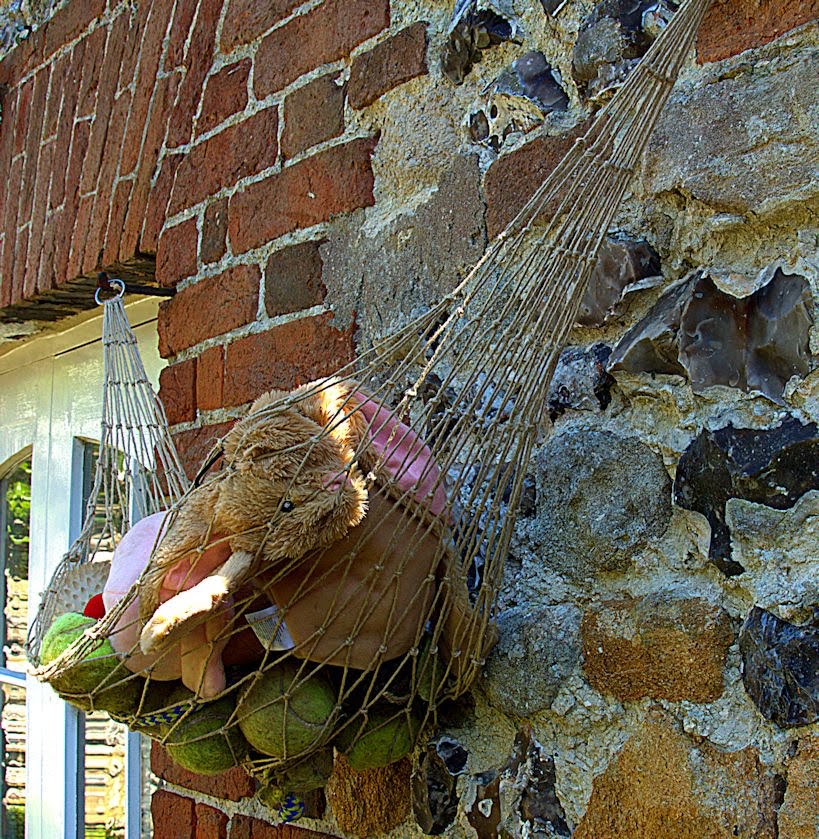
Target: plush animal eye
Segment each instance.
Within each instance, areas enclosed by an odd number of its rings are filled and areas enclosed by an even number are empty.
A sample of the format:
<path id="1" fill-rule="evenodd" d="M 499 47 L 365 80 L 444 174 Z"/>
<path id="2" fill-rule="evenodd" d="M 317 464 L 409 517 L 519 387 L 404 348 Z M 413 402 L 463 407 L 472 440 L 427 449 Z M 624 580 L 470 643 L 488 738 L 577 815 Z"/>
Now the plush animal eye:
<path id="1" fill-rule="evenodd" d="M 293 502 L 289 500 L 285 500 L 281 505 L 281 511 L 285 513 L 291 512 L 294 508 Z"/>

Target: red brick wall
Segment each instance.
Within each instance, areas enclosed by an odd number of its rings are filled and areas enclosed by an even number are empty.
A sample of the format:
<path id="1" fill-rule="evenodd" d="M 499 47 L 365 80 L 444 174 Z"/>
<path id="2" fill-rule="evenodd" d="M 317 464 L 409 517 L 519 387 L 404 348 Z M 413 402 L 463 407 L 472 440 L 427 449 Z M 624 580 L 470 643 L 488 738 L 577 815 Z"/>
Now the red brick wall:
<path id="1" fill-rule="evenodd" d="M 161 379 L 161 395 L 191 474 L 232 418 L 223 409 L 244 405 L 270 387 L 288 388 L 331 371 L 354 354 L 353 331 L 338 329 L 326 309 L 319 244 L 325 221 L 376 202 L 373 156 L 378 154 L 378 137 L 345 124 L 345 107 L 362 110 L 397 86 L 428 71 L 426 22 L 391 24 L 390 0 L 326 0 L 295 16 L 296 0 L 156 0 L 134 4 L 112 0 L 74 0 L 0 62 L 3 116 L 0 125 L 0 168 L 6 189 L 0 190 L 0 307 L 6 307 L 104 267 L 155 253 L 157 280 L 164 286 L 180 286 L 176 298 L 162 306 L 159 321 L 160 351 L 170 362 Z M 179 770 L 155 747 L 152 768 L 170 787 L 154 796 L 155 839 L 260 839 L 311 835 L 299 828 L 273 828 L 236 811 L 236 806 L 254 795 L 254 782 L 240 769 L 209 780 Z M 715 0 L 698 39 L 699 61 L 715 61 L 763 43 L 817 15 L 817 0 Z M 483 181 L 490 231 L 495 234 L 515 214 L 572 140 L 560 137 L 543 137 L 499 159 Z M 312 228 L 316 231 L 294 244 L 287 236 Z"/>

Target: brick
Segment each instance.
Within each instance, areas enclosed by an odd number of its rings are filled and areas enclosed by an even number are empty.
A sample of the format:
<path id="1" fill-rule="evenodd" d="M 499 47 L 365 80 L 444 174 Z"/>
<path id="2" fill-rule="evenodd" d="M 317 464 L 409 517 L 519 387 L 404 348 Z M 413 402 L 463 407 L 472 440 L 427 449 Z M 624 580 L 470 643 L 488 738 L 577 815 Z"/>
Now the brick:
<path id="1" fill-rule="evenodd" d="M 101 78 L 103 82 L 109 81 L 101 71 L 106 50 L 106 41 L 109 30 L 105 27 L 99 27 L 88 35 L 84 40 L 84 58 L 83 71 L 78 94 L 77 115 L 83 117 L 94 113 L 97 95 L 97 89 Z M 116 86 L 116 78 L 110 82 L 115 89 Z"/>
<path id="2" fill-rule="evenodd" d="M 227 210 L 228 204 L 227 199 L 222 199 L 208 205 L 203 216 L 202 232 L 200 244 L 200 258 L 205 265 L 216 262 L 223 257 L 227 249 Z"/>
<path id="3" fill-rule="evenodd" d="M 27 254 L 30 227 L 26 226 L 17 235 L 14 251 L 14 263 L 15 273 L 12 302 L 16 303 L 26 298 L 24 284 L 24 257 L 20 256 Z"/>
<path id="4" fill-rule="evenodd" d="M 121 231 L 125 223 L 126 214 L 130 209 L 133 184 L 133 180 L 119 180 L 115 187 L 111 204 L 111 209 L 107 229 L 114 232 Z M 97 259 L 97 264 L 101 267 L 111 266 L 117 260 L 121 251 L 119 236 L 112 233 L 103 240 L 101 254 Z M 86 259 L 87 270 L 97 270 L 93 259 Z"/>
<path id="5" fill-rule="evenodd" d="M 119 159 L 119 145 L 107 144 L 111 126 L 110 118 L 114 104 L 114 97 L 117 87 L 119 66 L 128 18 L 122 16 L 112 25 L 104 59 L 97 71 L 100 76 L 100 85 L 89 147 L 83 172 L 82 191 L 89 192 L 94 190 L 99 177 L 104 158 L 111 157 Z M 84 62 L 82 78 L 85 79 L 87 69 Z M 115 132 L 121 140 L 123 129 Z M 85 54 L 87 58 L 89 45 L 87 41 Z M 81 113 L 81 99 L 77 107 Z"/>
<path id="6" fill-rule="evenodd" d="M 230 241 L 234 253 L 242 253 L 297 229 L 308 227 L 330 219 L 337 214 L 372 205 L 374 201 L 373 190 L 374 179 L 370 158 L 376 144 L 375 138 L 361 138 L 326 150 L 303 160 L 266 179 L 250 185 L 230 198 L 228 221 Z"/>
<path id="7" fill-rule="evenodd" d="M 49 74 L 45 71 L 39 71 L 34 78 L 34 86 L 26 131 L 25 152 L 26 159 L 23 174 L 18 223 L 24 223 L 31 218 L 34 192 L 37 178 L 39 155 L 42 137 L 42 128 L 45 112 L 45 103 L 49 85 Z M 26 256 L 24 251 L 21 255 Z"/>
<path id="8" fill-rule="evenodd" d="M 236 767 L 218 775 L 208 776 L 197 775 L 177 766 L 160 744 L 154 741 L 151 745 L 151 770 L 162 779 L 182 787 L 204 793 L 220 799 L 236 801 L 255 795 L 255 782 L 242 767 Z M 179 433 L 173 436 L 183 460 L 189 460 L 193 454 L 201 452 L 201 457 L 196 458 L 196 470 L 215 442 L 227 433 L 234 423 L 221 424 Z M 194 439 L 198 440 L 197 445 L 192 446 Z"/>
<path id="9" fill-rule="evenodd" d="M 18 94 L 17 107 L 17 121 L 14 127 L 14 136 L 13 155 L 21 154 L 24 150 L 31 111 L 31 102 L 34 90 L 34 76 L 20 86 Z"/>
<path id="10" fill-rule="evenodd" d="M 20 193 L 24 160 L 21 155 L 13 160 L 9 171 L 8 186 L 8 194 L 12 200 L 6 202 L 5 214 L 3 225 L 5 236 L 5 242 L 2 267 L 0 269 L 0 276 L 4 279 L 0 301 L 4 307 L 10 305 L 14 297 L 19 295 L 22 290 L 22 278 L 14 271 L 15 255 L 18 234 L 17 215 L 20 201 L 14 200 Z M 16 291 L 15 287 L 19 282 L 20 292 Z"/>
<path id="11" fill-rule="evenodd" d="M 84 260 L 89 263 L 88 271 L 98 267 L 99 255 L 99 249 L 96 243 L 88 242 L 88 232 L 93 211 L 94 195 L 80 197 L 73 220 L 73 229 L 69 231 L 71 239 L 70 255 L 65 274 L 59 279 L 64 280 L 72 279 L 84 273 Z"/>
<path id="12" fill-rule="evenodd" d="M 96 184 L 96 193 L 88 239 L 99 249 L 103 243 L 110 216 L 119 156 L 116 151 L 120 146 L 126 129 L 127 119 L 131 101 L 131 91 L 125 91 L 115 102 L 108 121 L 106 142 L 107 151 L 101 159 Z"/>
<path id="13" fill-rule="evenodd" d="M 195 345 L 208 338 L 215 337 L 252 322 L 256 319 L 260 279 L 260 272 L 257 265 L 238 265 L 216 276 L 208 278 L 186 288 L 160 308 L 158 324 L 160 355 L 167 357 Z"/>
<path id="14" fill-rule="evenodd" d="M 201 108 L 196 127 L 196 134 L 200 135 L 211 130 L 234 114 L 244 110 L 248 101 L 248 79 L 252 62 L 248 57 L 240 61 L 225 67 L 209 78 L 203 95 Z"/>
<path id="15" fill-rule="evenodd" d="M 235 47 L 252 42 L 274 25 L 282 20 L 300 4 L 302 0 L 271 0 L 262 4 L 255 0 L 230 0 L 223 25 L 220 45 L 221 51 L 226 53 L 232 51 Z"/>
<path id="16" fill-rule="evenodd" d="M 281 140 L 283 157 L 289 158 L 317 144 L 341 135 L 344 131 L 344 112 L 345 86 L 336 84 L 337 74 L 329 74 L 318 78 L 293 92 L 286 99 L 284 105 L 284 127 Z"/>
<path id="17" fill-rule="evenodd" d="M 270 33 L 261 43 L 257 52 L 254 70 L 254 89 L 258 98 L 263 98 L 285 87 L 309 70 L 347 56 L 357 46 L 387 28 L 389 24 L 389 0 L 327 0 L 323 4 L 296 18 Z"/>
<path id="18" fill-rule="evenodd" d="M 0 60 L 0 85 L 12 87 L 32 69 L 43 63 L 43 49 L 45 41 L 45 34 L 44 27 L 41 27 L 17 45 Z"/>
<path id="19" fill-rule="evenodd" d="M 139 244 L 139 252 L 155 255 L 160 232 L 164 225 L 176 171 L 182 159 L 182 155 L 168 155 L 163 159 L 159 173 L 150 194 L 146 209 L 143 229 Z"/>
<path id="20" fill-rule="evenodd" d="M 216 28 L 221 14 L 223 0 L 200 0 L 197 16 L 191 39 L 193 46 L 186 58 L 187 72 L 171 117 L 166 144 L 169 149 L 186 143 L 190 140 L 193 122 L 202 95 L 205 78 L 212 64 L 215 47 Z"/>
<path id="21" fill-rule="evenodd" d="M 82 42 L 72 51 L 70 63 L 67 68 L 63 87 L 64 92 L 57 129 L 57 141 L 49 203 L 52 209 L 62 205 L 65 199 L 66 178 L 72 145 L 72 134 L 76 132 L 74 120 L 77 94 L 84 50 Z"/>
<path id="22" fill-rule="evenodd" d="M 697 38 L 697 57 L 699 63 L 718 61 L 749 49 L 764 45 L 790 30 L 819 17 L 819 2 L 815 0 L 713 0 L 707 10 Z"/>
<path id="23" fill-rule="evenodd" d="M 484 193 L 487 206 L 487 229 L 490 239 L 501 232 L 523 207 L 569 150 L 577 138 L 583 134 L 587 128 L 586 122 L 564 135 L 539 137 L 511 153 L 501 156 L 488 170 L 484 180 Z"/>
<path id="24" fill-rule="evenodd" d="M 160 383 L 159 397 L 164 407 L 169 425 L 192 421 L 196 418 L 196 376 L 197 370 L 196 359 L 189 359 L 182 362 L 165 367 L 160 374 Z"/>
<path id="25" fill-rule="evenodd" d="M 41 252 L 37 284 L 38 291 L 43 291 L 55 288 L 56 278 L 54 267 L 56 238 L 62 226 L 62 208 L 51 213 L 46 222 Z"/>
<path id="26" fill-rule="evenodd" d="M 2 119 L 0 119 L 0 172 L 6 173 L 10 172 L 13 152 L 14 134 L 17 106 L 17 90 L 7 91 L 5 97 L 0 98 L 0 106 L 2 106 Z M 9 193 L 10 185 L 7 181 L 5 189 L 0 189 L 0 233 L 4 230 L 5 215 L 7 204 L 7 199 L 14 194 L 16 198 L 17 193 Z"/>
<path id="27" fill-rule="evenodd" d="M 239 814 L 233 817 L 229 839 L 326 839 L 335 839 L 331 834 L 321 833 L 305 828 L 290 824 L 279 824 L 273 825 L 252 817 Z"/>
<path id="28" fill-rule="evenodd" d="M 172 5 L 168 2 L 155 2 L 150 5 L 149 16 L 145 27 L 135 81 L 134 96 L 122 149 L 119 172 L 121 176 L 129 175 L 136 168 L 142 148 L 142 140 L 144 129 L 149 117 L 151 103 L 158 83 L 157 72 L 164 38 Z"/>
<path id="29" fill-rule="evenodd" d="M 173 286 L 182 279 L 195 274 L 198 269 L 197 257 L 198 247 L 198 233 L 196 219 L 191 218 L 163 231 L 160 237 L 157 251 L 156 278 L 163 287 Z"/>
<path id="30" fill-rule="evenodd" d="M 153 839 L 195 839 L 195 803 L 192 799 L 172 793 L 166 790 L 159 790 L 153 793 L 151 804 L 151 811 L 153 823 Z"/>
<path id="31" fill-rule="evenodd" d="M 178 0 L 172 24 L 170 28 L 169 39 L 164 66 L 166 71 L 170 71 L 177 67 L 181 67 L 184 61 L 186 43 L 198 4 L 198 0 Z"/>
<path id="32" fill-rule="evenodd" d="M 235 341 L 227 346 L 225 368 L 224 399 L 225 406 L 235 406 L 249 402 L 272 388 L 289 389 L 332 373 L 353 358 L 353 330 L 343 331 L 334 328 L 330 323 L 332 315 L 328 314 L 305 318 L 278 326 L 266 332 L 254 334 Z"/>
<path id="33" fill-rule="evenodd" d="M 635 700 L 647 697 L 672 701 L 710 702 L 719 698 L 724 691 L 723 674 L 729 648 L 735 639 L 729 616 L 724 610 L 701 599 L 675 597 L 668 591 L 637 599 L 629 597 L 606 601 L 584 615 L 581 628 L 586 677 L 596 690 L 613 695 L 620 701 Z"/>
<path id="34" fill-rule="evenodd" d="M 204 411 L 213 410 L 223 407 L 224 369 L 224 347 L 216 346 L 203 351 L 197 358 L 196 393 L 196 404 L 198 409 Z"/>
<path id="35" fill-rule="evenodd" d="M 80 3 L 69 3 L 61 7 L 45 25 L 44 57 L 48 58 L 61 47 L 77 38 L 91 23 L 102 15 L 106 7 L 106 0 L 84 0 Z"/>
<path id="36" fill-rule="evenodd" d="M 50 88 L 46 104 L 46 110 L 43 127 L 43 138 L 48 138 L 56 134 L 62 102 L 64 81 L 69 70 L 71 61 L 71 52 L 66 52 L 53 62 L 52 67 Z"/>
<path id="37" fill-rule="evenodd" d="M 333 772 L 326 788 L 326 793 L 337 824 L 343 834 L 362 837 L 380 835 L 388 832 L 402 823 L 409 813 L 411 797 L 410 785 L 411 763 L 407 758 L 379 769 L 354 771 L 343 756 L 339 755 L 336 759 Z"/>
<path id="38" fill-rule="evenodd" d="M 265 109 L 201 142 L 187 154 L 178 169 L 168 212 L 174 214 L 199 202 L 222 189 L 232 185 L 242 178 L 257 174 L 275 163 L 277 155 L 278 116 L 276 107 Z"/>
<path id="39" fill-rule="evenodd" d="M 322 241 L 313 241 L 287 247 L 272 254 L 265 269 L 265 307 L 267 314 L 271 317 L 307 309 L 324 301 L 326 293 L 326 289 L 322 282 L 323 265 L 319 250 Z"/>
<path id="40" fill-rule="evenodd" d="M 24 285 L 26 297 L 36 293 L 39 274 L 39 265 L 43 242 L 43 236 L 48 205 L 48 193 L 50 184 L 51 168 L 54 149 L 54 140 L 41 147 L 35 187 L 31 219 L 31 227 Z"/>
<path id="41" fill-rule="evenodd" d="M 120 259 L 129 259 L 135 255 L 139 238 L 144 226 L 146 209 L 149 201 L 151 180 L 155 172 L 160 149 L 162 145 L 169 112 L 181 80 L 181 73 L 175 73 L 162 79 L 158 83 L 145 134 L 142 151 L 123 229 L 118 239 L 119 245 L 118 251 Z M 115 235 L 119 232 L 114 228 Z"/>
<path id="42" fill-rule="evenodd" d="M 426 59 L 427 39 L 427 24 L 419 21 L 379 44 L 371 50 L 357 56 L 353 61 L 350 74 L 348 93 L 350 103 L 353 108 L 359 109 L 371 104 L 388 91 L 410 80 L 428 72 Z"/>
<path id="43" fill-rule="evenodd" d="M 227 827 L 229 820 L 228 816 L 219 810 L 201 803 L 197 803 L 195 809 L 195 839 L 226 839 L 227 835 Z"/>
<path id="44" fill-rule="evenodd" d="M 128 29 L 124 43 L 119 73 L 118 94 L 133 84 L 141 52 L 140 48 L 145 36 L 147 22 L 152 3 L 139 3 L 134 14 L 127 6 L 123 6 L 124 16 L 128 22 Z"/>
<path id="45" fill-rule="evenodd" d="M 71 140 L 71 149 L 65 179 L 65 208 L 62 218 L 65 223 L 58 241 L 56 264 L 56 276 L 59 284 L 70 278 L 68 274 L 68 265 L 75 233 L 74 229 L 74 223 L 80 203 L 79 186 L 82 167 L 88 145 L 91 125 L 87 122 L 79 122 L 74 125 L 74 131 Z"/>

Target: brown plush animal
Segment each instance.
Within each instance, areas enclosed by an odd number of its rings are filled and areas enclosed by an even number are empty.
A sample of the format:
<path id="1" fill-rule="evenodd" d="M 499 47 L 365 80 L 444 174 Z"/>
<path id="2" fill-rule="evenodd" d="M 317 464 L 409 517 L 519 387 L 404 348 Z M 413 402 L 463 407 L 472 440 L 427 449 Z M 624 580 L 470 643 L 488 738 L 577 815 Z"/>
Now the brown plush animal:
<path id="1" fill-rule="evenodd" d="M 446 612 L 440 645 L 457 676 L 474 667 L 493 641 L 470 606 L 465 584 L 453 573 L 440 472 L 428 448 L 409 427 L 350 383 L 325 379 L 288 393 L 272 392 L 260 398 L 222 441 L 225 470 L 187 496 L 166 528 L 140 592 L 143 652 L 151 655 L 182 638 L 249 583 L 278 608 L 295 656 L 367 670 L 382 661 L 405 654 L 419 639 L 437 590 L 437 609 Z M 226 559 L 220 565 L 203 569 L 197 560 L 220 542 Z M 180 593 L 160 604 L 159 591 L 171 588 Z"/>

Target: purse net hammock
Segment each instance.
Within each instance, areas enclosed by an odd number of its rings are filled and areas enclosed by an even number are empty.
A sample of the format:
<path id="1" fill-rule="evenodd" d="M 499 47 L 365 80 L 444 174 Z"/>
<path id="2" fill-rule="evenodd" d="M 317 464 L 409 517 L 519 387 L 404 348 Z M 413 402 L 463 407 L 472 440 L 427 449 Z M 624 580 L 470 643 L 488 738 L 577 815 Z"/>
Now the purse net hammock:
<path id="1" fill-rule="evenodd" d="M 495 639 L 494 610 L 530 455 L 539 438 L 550 379 L 584 294 L 598 251 L 695 36 L 709 0 L 688 0 L 594 122 L 464 280 L 435 306 L 328 379 L 261 397 L 219 443 L 189 491 L 164 514 L 149 515 L 129 531 L 117 549 L 106 587 L 106 615 L 42 659 L 38 677 L 63 684 L 63 694 L 109 711 L 164 743 L 174 760 L 193 771 L 214 773 L 241 764 L 263 783 L 288 814 L 292 800 L 281 795 L 323 786 L 338 749 L 356 770 L 390 763 L 408 753 L 442 702 L 460 695 L 473 684 Z M 69 674 L 95 670 L 96 684 L 65 690 Z M 39 615 L 37 632 L 48 630 L 54 606 Z M 121 440 L 110 449 L 129 451 Z"/>

